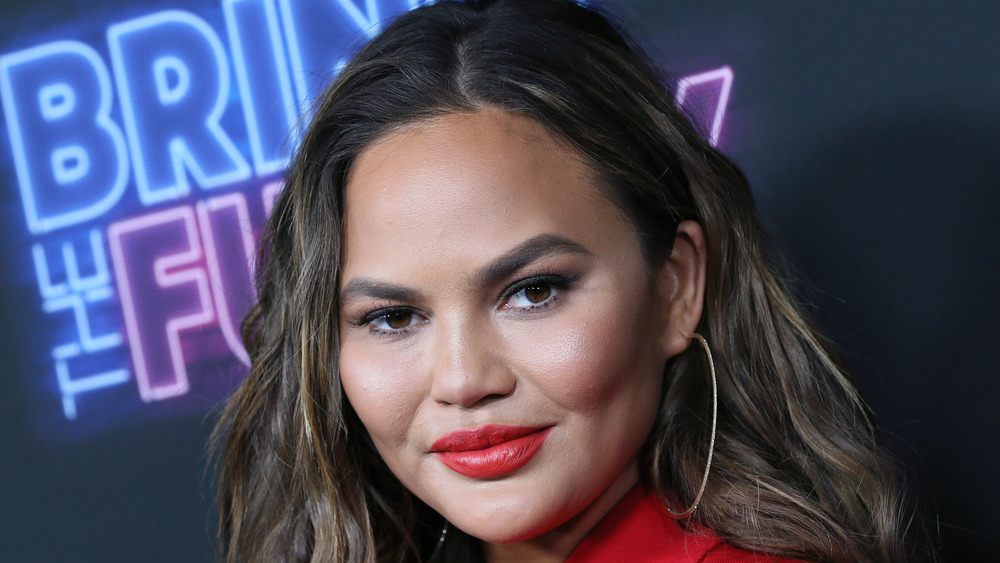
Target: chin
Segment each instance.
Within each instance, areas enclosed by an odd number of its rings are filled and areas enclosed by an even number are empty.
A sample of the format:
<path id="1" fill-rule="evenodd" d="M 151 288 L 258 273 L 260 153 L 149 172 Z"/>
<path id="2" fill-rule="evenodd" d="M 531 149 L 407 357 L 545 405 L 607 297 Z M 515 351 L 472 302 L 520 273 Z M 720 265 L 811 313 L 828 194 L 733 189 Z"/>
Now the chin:
<path id="1" fill-rule="evenodd" d="M 531 539 L 551 530 L 561 523 L 559 515 L 534 514 L 519 508 L 512 502 L 496 509 L 479 508 L 468 506 L 462 507 L 463 514 L 447 515 L 449 521 L 464 532 L 485 542 L 501 544 L 515 543 Z M 538 503 L 532 503 L 534 509 Z"/>
<path id="2" fill-rule="evenodd" d="M 484 542 L 498 544 L 509 544 L 516 543 L 534 538 L 544 533 L 547 529 L 541 528 L 498 525 L 486 526 L 481 525 L 465 527 L 457 524 L 454 524 L 464 532 Z"/>

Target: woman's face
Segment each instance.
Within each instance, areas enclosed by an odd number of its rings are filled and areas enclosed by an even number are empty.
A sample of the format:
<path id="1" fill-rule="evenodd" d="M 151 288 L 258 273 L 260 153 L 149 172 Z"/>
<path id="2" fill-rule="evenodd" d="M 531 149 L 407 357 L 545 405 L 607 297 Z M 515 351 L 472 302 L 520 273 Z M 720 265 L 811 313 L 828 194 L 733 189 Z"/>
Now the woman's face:
<path id="1" fill-rule="evenodd" d="M 436 117 L 391 134 L 362 152 L 352 169 L 346 188 L 346 222 L 343 242 L 340 375 L 345 393 L 389 468 L 407 488 L 459 528 L 489 543 L 487 549 L 539 548 L 551 553 L 568 551 L 637 481 L 636 455 L 651 428 L 658 407 L 663 369 L 671 348 L 664 345 L 672 326 L 670 275 L 649 271 L 632 226 L 595 186 L 587 166 L 553 140 L 533 121 L 495 109 Z"/>

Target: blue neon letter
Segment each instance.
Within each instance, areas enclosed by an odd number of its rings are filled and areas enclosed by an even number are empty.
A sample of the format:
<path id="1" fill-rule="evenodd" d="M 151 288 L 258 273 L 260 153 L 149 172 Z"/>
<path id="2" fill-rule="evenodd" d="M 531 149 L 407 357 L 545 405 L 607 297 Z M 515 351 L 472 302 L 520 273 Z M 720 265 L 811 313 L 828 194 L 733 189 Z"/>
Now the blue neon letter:
<path id="1" fill-rule="evenodd" d="M 297 120 L 297 107 L 289 73 L 274 0 L 224 0 L 223 4 L 236 74 L 238 81 L 252 154 L 257 174 L 263 176 L 284 169 L 288 164 L 291 129 Z"/>
<path id="2" fill-rule="evenodd" d="M 123 195 L 128 175 L 128 164 L 125 140 L 120 128 L 109 117 L 112 101 L 112 89 L 108 70 L 98 54 L 90 46 L 74 41 L 56 41 L 0 57 L 0 88 L 25 215 L 31 232 L 37 234 L 87 221 L 111 209 Z"/>
<path id="3" fill-rule="evenodd" d="M 385 18 L 399 14 L 418 5 L 420 0 L 397 0 L 376 2 L 376 0 L 279 0 L 283 18 L 288 45 L 290 64 L 302 110 L 307 110 L 312 100 L 332 78 L 339 64 L 343 63 L 349 54 L 347 47 L 360 44 L 361 40 L 375 36 Z"/>
<path id="4" fill-rule="evenodd" d="M 229 97 L 230 75 L 225 51 L 218 36 L 205 21 L 190 13 L 181 11 L 165 11 L 111 26 L 108 30 L 108 39 L 140 200 L 146 205 L 178 198 L 189 193 L 188 171 L 203 189 L 221 186 L 248 178 L 251 173 L 249 166 L 219 122 Z"/>

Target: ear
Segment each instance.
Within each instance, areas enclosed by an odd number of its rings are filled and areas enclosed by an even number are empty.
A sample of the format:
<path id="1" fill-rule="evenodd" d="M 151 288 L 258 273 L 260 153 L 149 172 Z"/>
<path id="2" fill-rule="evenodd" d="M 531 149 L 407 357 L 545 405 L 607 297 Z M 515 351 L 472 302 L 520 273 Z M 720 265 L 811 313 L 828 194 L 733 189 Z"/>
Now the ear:
<path id="1" fill-rule="evenodd" d="M 669 257 L 661 267 L 658 278 L 658 287 L 664 319 L 663 348 L 668 358 L 681 353 L 690 345 L 690 337 L 696 330 L 703 314 L 707 261 L 707 251 L 705 235 L 701 225 L 694 221 L 682 221 L 678 226 L 672 251 Z"/>

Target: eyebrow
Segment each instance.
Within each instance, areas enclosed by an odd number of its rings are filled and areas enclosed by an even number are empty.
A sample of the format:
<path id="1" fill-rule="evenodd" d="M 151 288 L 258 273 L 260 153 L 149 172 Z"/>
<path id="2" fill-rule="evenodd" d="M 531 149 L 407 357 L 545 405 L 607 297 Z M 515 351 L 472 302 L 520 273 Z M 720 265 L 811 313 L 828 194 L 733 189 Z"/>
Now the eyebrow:
<path id="1" fill-rule="evenodd" d="M 423 300 L 423 294 L 416 290 L 400 285 L 383 282 L 376 279 L 364 277 L 359 277 L 353 279 L 345 285 L 340 294 L 340 300 L 342 304 L 365 298 L 372 298 L 393 301 L 414 302 Z"/>
<path id="2" fill-rule="evenodd" d="M 470 279 L 476 287 L 486 287 L 506 278 L 533 262 L 549 256 L 560 254 L 593 255 L 588 249 L 579 243 L 563 236 L 552 234 L 541 234 L 523 241 L 476 272 Z M 342 304 L 365 298 L 371 298 L 405 302 L 418 302 L 424 300 L 424 295 L 420 291 L 401 285 L 390 283 L 367 277 L 357 277 L 346 283 L 340 294 L 340 300 Z"/>
<path id="3" fill-rule="evenodd" d="M 492 262 L 481 269 L 471 278 L 477 287 L 486 287 L 506 278 L 531 263 L 546 257 L 558 254 L 570 254 L 591 255 L 592 253 L 579 243 L 559 235 L 551 234 L 541 234 L 524 241 L 497 258 Z"/>

